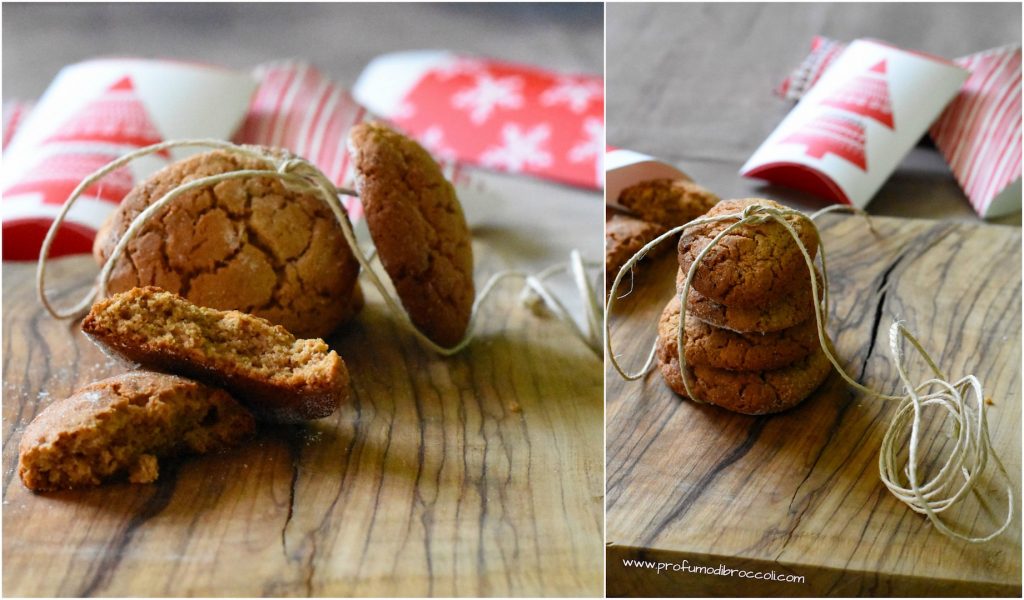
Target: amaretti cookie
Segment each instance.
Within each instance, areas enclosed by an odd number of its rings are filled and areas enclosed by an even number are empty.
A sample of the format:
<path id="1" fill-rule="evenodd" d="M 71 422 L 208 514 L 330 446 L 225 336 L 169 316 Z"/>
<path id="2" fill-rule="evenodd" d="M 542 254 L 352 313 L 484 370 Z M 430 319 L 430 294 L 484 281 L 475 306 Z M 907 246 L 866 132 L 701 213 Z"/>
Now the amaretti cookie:
<path id="1" fill-rule="evenodd" d="M 349 396 L 349 376 L 343 360 L 320 339 L 297 339 L 285 329 L 264 319 L 236 311 L 223 311 L 197 306 L 179 296 L 154 287 L 133 289 L 96 302 L 82 323 L 83 331 L 117 354 L 152 369 L 189 376 L 226 389 L 263 421 L 292 422 L 325 417 L 333 413 Z"/>
<path id="2" fill-rule="evenodd" d="M 108 286 L 110 294 L 150 285 L 178 293 L 197 305 L 224 310 L 233 309 L 263 317 L 303 337 L 326 337 L 362 308 L 362 296 L 356 291 L 359 268 L 328 205 L 317 194 L 295 191 L 271 174 L 233 179 L 185 193 L 148 221 L 126 248 L 126 254 L 114 266 Z M 203 177 L 241 170 L 271 170 L 268 164 L 235 152 L 217 150 L 193 156 L 169 165 L 135 187 L 102 226 L 94 242 L 94 255 L 100 263 L 105 262 L 135 217 L 175 187 Z M 290 156 L 283 150 L 254 148 L 272 157 Z"/>
<path id="3" fill-rule="evenodd" d="M 732 307 L 738 306 L 749 307 L 770 303 L 802 287 L 807 278 L 807 267 L 799 248 L 792 237 L 782 225 L 772 220 L 764 223 L 743 225 L 722 239 L 705 255 L 694 276 L 692 287 L 711 300 Z M 678 245 L 679 264 L 683 272 L 687 272 L 699 253 L 710 244 L 713 238 L 736 221 L 727 220 L 695 226 L 684 231 Z M 785 220 L 793 226 L 812 259 L 816 256 L 819 241 L 813 223 L 804 215 L 788 215 Z M 782 209 L 786 207 L 770 200 L 751 198 L 739 200 L 726 200 L 717 204 L 706 213 L 708 217 L 742 212 L 747 207 L 756 204 Z"/>
<path id="4" fill-rule="evenodd" d="M 639 219 L 660 225 L 667 230 L 684 224 L 703 215 L 720 200 L 717 196 L 694 182 L 682 179 L 655 179 L 642 182 L 629 187 L 621 192 L 618 199 L 619 204 L 636 213 Z"/>
<path id="5" fill-rule="evenodd" d="M 809 278 L 804 278 L 802 285 L 797 285 L 787 294 L 754 306 L 728 306 L 708 298 L 691 286 L 687 301 L 688 314 L 714 326 L 744 333 L 767 333 L 780 331 L 810 320 L 814 321 L 814 303 Z M 681 269 L 677 273 L 677 290 L 681 290 L 685 284 L 686 272 Z M 822 289 L 823 279 L 816 267 L 815 272 L 820 294 Z"/>
<path id="6" fill-rule="evenodd" d="M 158 458 L 189 453 L 202 454 L 233 446 L 252 433 L 255 427 L 253 416 L 225 391 L 172 375 L 142 371 L 136 371 L 99 381 L 79 389 L 69 397 L 52 403 L 40 412 L 24 431 L 19 448 L 18 474 L 27 488 L 38 491 L 97 485 L 122 476 L 135 483 L 147 483 L 157 479 L 159 472 Z"/>
<path id="7" fill-rule="evenodd" d="M 611 286 L 615 278 L 625 263 L 644 246 L 667 231 L 663 226 L 620 214 L 612 214 L 606 219 L 605 230 L 606 269 L 605 277 L 606 291 L 610 291 Z M 662 254 L 669 248 L 669 244 L 664 243 L 652 248 L 647 257 L 653 257 Z"/>
<path id="8" fill-rule="evenodd" d="M 475 296 L 471 234 L 455 191 L 429 153 L 414 141 L 379 123 L 364 123 L 352 128 L 349 140 L 353 150 L 356 180 L 367 223 L 381 262 L 413 324 L 438 345 L 451 346 L 461 341 L 467 329 Z"/>
<path id="9" fill-rule="evenodd" d="M 686 321 L 684 349 L 687 363 L 696 366 L 708 366 L 721 369 L 740 371 L 770 370 L 784 367 L 804 358 L 820 347 L 815 319 L 809 319 L 793 327 L 770 333 L 741 333 L 713 326 L 694 317 L 688 312 Z M 680 304 L 678 296 L 674 296 L 667 305 L 661 318 L 673 327 L 678 325 Z M 677 334 L 675 329 L 670 331 L 666 329 L 664 333 L 667 337 L 665 343 L 674 342 Z"/>
<path id="10" fill-rule="evenodd" d="M 695 400 L 716 405 L 735 412 L 752 415 L 775 413 L 794 407 L 805 399 L 824 381 L 831 369 L 831 364 L 819 346 L 805 357 L 783 368 L 768 370 L 754 370 L 734 371 L 702 365 L 687 365 L 688 378 Z M 674 392 L 684 397 L 688 396 L 679 368 L 678 349 L 676 335 L 679 319 L 679 311 L 666 310 L 659 321 L 657 352 L 658 365 L 664 379 Z"/>

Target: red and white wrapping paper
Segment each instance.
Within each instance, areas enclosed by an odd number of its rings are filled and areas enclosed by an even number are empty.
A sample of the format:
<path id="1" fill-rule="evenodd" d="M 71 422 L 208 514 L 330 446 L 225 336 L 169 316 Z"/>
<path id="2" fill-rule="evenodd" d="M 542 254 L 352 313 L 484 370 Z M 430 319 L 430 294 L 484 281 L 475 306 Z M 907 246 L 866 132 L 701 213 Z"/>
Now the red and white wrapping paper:
<path id="1" fill-rule="evenodd" d="M 465 58 L 446 52 L 424 51 L 386 54 L 369 63 L 354 87 L 353 96 L 372 112 L 386 118 L 417 139 L 437 157 L 505 172 L 530 174 L 580 187 L 600 189 L 603 181 L 604 128 L 603 111 L 604 107 L 603 78 L 589 75 L 564 75 L 536 68 L 492 60 Z"/>
<path id="2" fill-rule="evenodd" d="M 280 61 L 261 65 L 250 74 L 232 72 L 213 67 L 157 60 L 105 59 L 69 66 L 57 77 L 36 110 L 27 103 L 6 103 L 4 109 L 3 256 L 5 260 L 35 260 L 45 234 L 61 205 L 83 178 L 112 160 L 139 147 L 171 139 L 194 138 L 232 139 L 236 142 L 287 148 L 313 162 L 336 184 L 351 187 L 352 172 L 347 144 L 348 129 L 366 117 L 366 112 L 345 89 L 326 78 L 312 66 L 299 61 Z M 183 148 L 140 159 L 94 186 L 73 208 L 52 249 L 51 256 L 89 252 L 98 227 L 135 183 L 172 161 L 202 150 Z M 356 198 L 344 199 L 353 221 L 359 221 L 361 206 Z M 67 113 L 63 120 L 46 116 L 55 112 Z M 6 142 L 16 132 L 9 151 Z M 26 113 L 32 116 L 19 126 Z"/>
<path id="3" fill-rule="evenodd" d="M 606 200 L 615 203 L 623 190 L 636 184 L 655 179 L 675 179 L 692 180 L 689 176 L 674 166 L 658 159 L 638 152 L 622 149 L 608 148 L 605 158 L 606 172 Z"/>
<path id="4" fill-rule="evenodd" d="M 936 147 L 940 150 L 976 212 L 985 219 L 1021 212 L 1021 153 L 1022 149 L 1021 120 L 1021 45 L 1009 45 L 955 59 L 954 63 L 971 72 L 958 95 L 929 130 Z M 817 35 L 813 40 L 810 54 L 779 87 L 778 94 L 795 101 L 817 82 L 846 47 L 844 43 Z"/>
<path id="5" fill-rule="evenodd" d="M 969 74 L 964 69 L 940 58 L 906 51 L 875 41 L 859 40 L 852 43 L 831 66 L 741 169 L 741 174 L 809 191 L 837 202 L 864 207 L 958 91 Z"/>
<path id="6" fill-rule="evenodd" d="M 3 117 L 4 163 L 2 177 L 3 259 L 35 260 L 49 225 L 73 189 L 94 170 L 139 147 L 171 139 L 213 138 L 286 148 L 314 163 L 338 186 L 352 187 L 352 166 L 346 140 L 351 126 L 370 117 L 363 103 L 421 141 L 443 165 L 450 180 L 465 182 L 457 163 L 465 161 L 593 188 L 601 186 L 603 145 L 603 89 L 600 78 L 560 76 L 541 70 L 490 61 L 474 61 L 436 52 L 391 54 L 371 63 L 357 85 L 362 103 L 306 62 L 280 61 L 260 65 L 250 75 L 202 65 L 163 60 L 103 59 L 72 65 L 62 70 L 38 104 L 5 103 Z M 170 162 L 201 150 L 182 148 L 140 159 L 89 189 L 72 210 L 51 251 L 52 256 L 89 252 L 97 229 L 134 184 Z M 357 198 L 344 199 L 351 218 L 356 223 L 363 212 Z M 384 86 L 380 77 L 405 73 Z"/>
<path id="7" fill-rule="evenodd" d="M 2 109 L 2 149 L 6 150 L 15 133 L 19 128 L 25 118 L 32 108 L 32 103 L 18 100 L 4 101 Z"/>
<path id="8" fill-rule="evenodd" d="M 130 151 L 169 139 L 202 137 L 229 138 L 243 118 L 256 82 L 250 75 L 204 65 L 177 62 L 128 59 L 98 59 L 69 66 L 62 70 L 24 121 L 4 151 L 0 208 L 3 224 L 3 259 L 8 260 L 34 260 L 52 220 L 72 191 L 89 174 Z M 55 240 L 52 255 L 90 252 L 95 231 L 137 180 L 196 150 L 175 149 L 139 159 L 90 188 L 69 212 L 65 226 Z"/>

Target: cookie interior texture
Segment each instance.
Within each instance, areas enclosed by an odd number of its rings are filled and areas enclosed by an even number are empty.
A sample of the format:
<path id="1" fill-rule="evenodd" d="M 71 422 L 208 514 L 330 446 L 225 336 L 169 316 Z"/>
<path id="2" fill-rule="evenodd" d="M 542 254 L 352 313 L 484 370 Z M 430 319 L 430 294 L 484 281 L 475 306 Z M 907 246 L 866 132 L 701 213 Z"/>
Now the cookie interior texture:
<path id="1" fill-rule="evenodd" d="M 236 309 L 265 318 L 303 337 L 326 337 L 356 314 L 363 304 L 357 289 L 358 266 L 328 205 L 315 194 L 295 192 L 270 173 L 266 176 L 255 176 L 229 180 L 182 194 L 145 224 L 126 249 L 126 254 L 115 265 L 107 288 L 114 293 L 150 284 L 183 295 L 196 304 L 224 310 Z M 214 150 L 173 163 L 134 187 L 100 229 L 93 248 L 97 262 L 104 263 L 135 217 L 178 185 L 198 178 L 241 170 L 271 170 L 270 165 L 261 160 L 225 150 Z M 287 156 L 286 151 L 255 148 L 269 156 Z"/>
<path id="2" fill-rule="evenodd" d="M 108 348 L 129 359 L 154 369 L 182 374 L 225 387 L 262 420 L 292 422 L 329 416 L 348 396 L 348 374 L 343 360 L 320 339 L 298 339 L 281 326 L 273 325 L 264 319 L 236 311 L 221 311 L 197 306 L 174 294 L 152 287 L 133 289 L 97 302 L 83 322 L 82 329 Z"/>
<path id="3" fill-rule="evenodd" d="M 26 428 L 20 443 L 18 473 L 27 488 L 38 491 L 95 485 L 126 475 L 131 482 L 146 483 L 158 478 L 158 457 L 189 453 L 206 453 L 235 445 L 254 431 L 254 420 L 251 414 L 225 391 L 172 375 L 140 371 L 112 377 L 81 388 L 69 397 L 50 404 Z"/>
<path id="4" fill-rule="evenodd" d="M 363 123 L 353 128 L 349 138 L 355 155 L 356 181 L 367 223 L 382 264 L 411 320 L 430 339 L 443 346 L 453 346 L 462 339 L 468 326 L 475 296 L 471 235 L 453 186 L 444 177 L 437 163 L 419 144 L 379 123 Z"/>

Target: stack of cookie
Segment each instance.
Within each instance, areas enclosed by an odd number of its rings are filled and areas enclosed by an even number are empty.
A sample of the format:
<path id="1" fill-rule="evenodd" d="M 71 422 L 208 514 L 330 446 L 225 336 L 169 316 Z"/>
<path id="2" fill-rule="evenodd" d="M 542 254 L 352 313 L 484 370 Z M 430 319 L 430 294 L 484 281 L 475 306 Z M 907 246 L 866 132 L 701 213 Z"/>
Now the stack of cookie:
<path id="1" fill-rule="evenodd" d="M 797 244 L 783 226 L 775 222 L 738 227 L 709 250 L 695 272 L 687 300 L 684 350 L 690 387 L 695 399 L 745 414 L 766 414 L 786 410 L 801 402 L 823 382 L 832 366 L 820 347 L 808 269 Z M 660 318 L 657 354 L 663 377 L 676 394 L 687 396 L 679 368 L 677 334 L 681 312 L 678 295 L 669 302 Z M 714 237 L 735 221 L 704 224 L 687 230 L 680 238 L 677 288 L 681 293 L 693 261 Z M 787 217 L 813 259 L 819 246 L 816 231 L 806 218 L 795 215 Z M 707 216 L 739 213 L 752 204 L 785 208 L 775 202 L 761 199 L 725 200 L 708 211 Z"/>
<path id="2" fill-rule="evenodd" d="M 673 228 L 686 223 L 702 215 L 718 202 L 718 197 L 692 181 L 681 179 L 655 179 L 636 184 L 623 190 L 617 200 L 618 205 L 629 212 L 610 210 L 606 211 L 606 290 L 610 291 L 611 284 L 625 263 L 646 244 Z M 669 244 L 665 243 L 654 248 L 647 256 L 658 256 L 669 248 Z"/>

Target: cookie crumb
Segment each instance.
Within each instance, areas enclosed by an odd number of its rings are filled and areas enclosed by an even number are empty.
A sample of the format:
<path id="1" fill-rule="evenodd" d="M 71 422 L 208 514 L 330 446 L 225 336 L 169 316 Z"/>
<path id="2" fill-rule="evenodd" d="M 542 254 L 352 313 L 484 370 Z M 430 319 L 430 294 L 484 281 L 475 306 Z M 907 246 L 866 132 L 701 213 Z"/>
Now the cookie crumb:
<path id="1" fill-rule="evenodd" d="M 132 483 L 150 483 L 157 480 L 159 474 L 157 457 L 151 454 L 144 454 L 139 456 L 137 461 L 131 468 L 129 474 L 129 481 Z"/>

